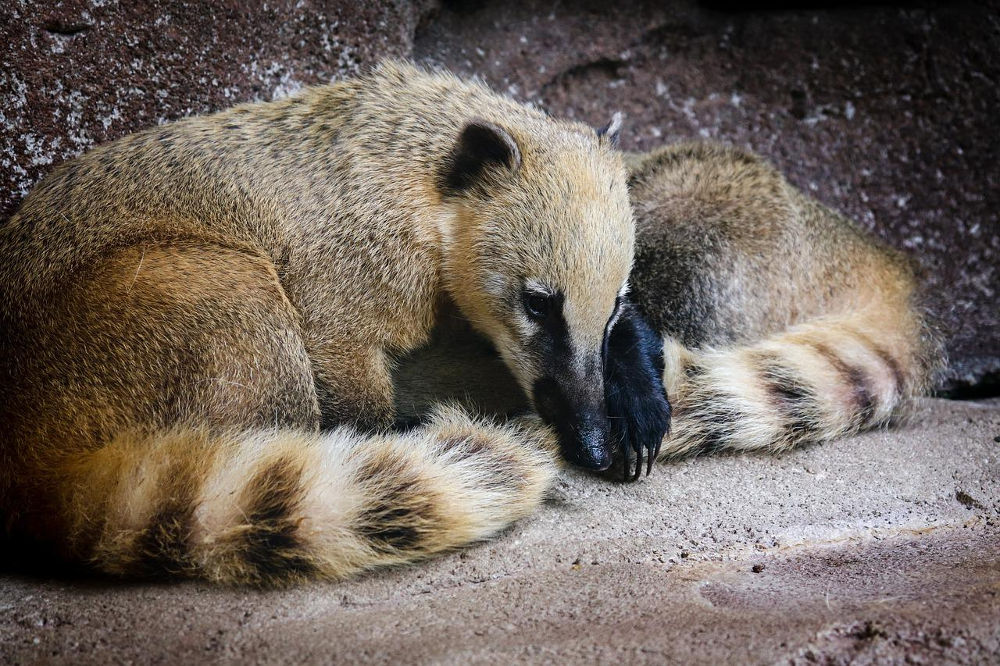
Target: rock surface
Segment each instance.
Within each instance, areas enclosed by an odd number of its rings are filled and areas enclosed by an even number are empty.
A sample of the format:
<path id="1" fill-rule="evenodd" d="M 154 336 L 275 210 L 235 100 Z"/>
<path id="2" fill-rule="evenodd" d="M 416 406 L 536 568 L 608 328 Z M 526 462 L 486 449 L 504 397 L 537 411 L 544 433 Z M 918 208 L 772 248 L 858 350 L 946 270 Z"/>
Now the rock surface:
<path id="1" fill-rule="evenodd" d="M 136 3 L 101 0 L 7 0 L 0 10 L 0 112 L 0 219 L 6 219 L 33 184 L 54 165 L 89 148 L 143 128 L 190 115 L 215 111 L 241 102 L 267 100 L 292 94 L 303 86 L 349 77 L 382 57 L 409 55 L 417 26 L 433 7 L 432 1 L 328 2 L 321 0 L 281 0 L 265 3 L 224 2 L 208 3 L 186 0 L 158 0 Z"/>
<path id="2" fill-rule="evenodd" d="M 0 663 L 189 663 L 193 661 L 257 662 L 528 663 L 630 662 L 647 663 L 997 663 L 1000 651 L 1000 399 L 982 403 L 923 400 L 910 428 L 869 434 L 776 457 L 733 455 L 658 466 L 651 476 L 634 485 L 612 484 L 567 471 L 547 507 L 493 542 L 410 567 L 376 573 L 340 584 L 317 584 L 284 591 L 218 589 L 196 583 L 123 585 L 101 581 L 36 578 L 0 568 Z"/>
<path id="3" fill-rule="evenodd" d="M 679 139 L 713 138 L 745 145 L 766 155 L 798 185 L 916 257 L 927 272 L 925 284 L 941 317 L 953 366 L 942 386 L 961 389 L 984 381 L 1000 388 L 1000 170 L 995 166 L 1000 144 L 993 117 L 1000 101 L 1000 1 L 929 7 L 866 7 L 730 12 L 683 0 L 672 2 L 492 3 L 389 0 L 367 3 L 280 0 L 263 5 L 234 2 L 206 4 L 181 0 L 128 3 L 105 0 L 9 0 L 0 13 L 0 171 L 0 221 L 9 216 L 32 185 L 54 165 L 90 147 L 146 126 L 243 102 L 284 96 L 304 85 L 348 77 L 383 56 L 406 56 L 486 78 L 495 87 L 556 113 L 603 125 L 613 110 L 624 110 L 630 119 L 623 146 L 641 150 Z"/>

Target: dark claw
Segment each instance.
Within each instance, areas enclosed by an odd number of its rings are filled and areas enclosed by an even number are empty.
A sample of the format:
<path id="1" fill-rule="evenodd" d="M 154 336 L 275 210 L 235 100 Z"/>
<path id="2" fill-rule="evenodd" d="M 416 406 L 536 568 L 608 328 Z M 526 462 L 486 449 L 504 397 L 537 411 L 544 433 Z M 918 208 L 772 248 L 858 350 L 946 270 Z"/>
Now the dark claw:
<path id="1" fill-rule="evenodd" d="M 652 451 L 648 461 L 647 476 L 649 475 L 653 463 L 658 460 L 663 441 L 670 433 L 669 421 L 667 427 L 660 437 L 657 438 L 652 446 Z"/>
<path id="2" fill-rule="evenodd" d="M 634 483 L 641 475 L 642 467 L 642 447 L 636 447 L 636 465 L 635 472 L 631 479 Z"/>

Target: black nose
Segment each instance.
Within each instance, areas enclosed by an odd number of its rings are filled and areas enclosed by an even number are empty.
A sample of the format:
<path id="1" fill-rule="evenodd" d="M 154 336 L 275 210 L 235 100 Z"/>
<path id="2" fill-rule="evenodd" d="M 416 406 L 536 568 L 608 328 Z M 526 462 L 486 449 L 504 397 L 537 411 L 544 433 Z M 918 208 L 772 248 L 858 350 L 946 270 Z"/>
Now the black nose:
<path id="1" fill-rule="evenodd" d="M 533 390 L 534 402 L 541 418 L 556 430 L 559 438 L 562 455 L 570 463 L 589 470 L 600 471 L 608 469 L 613 461 L 610 443 L 610 428 L 607 417 L 603 394 L 591 399 L 592 390 L 568 391 L 556 379 L 543 378 L 536 381 Z"/>
<path id="2" fill-rule="evenodd" d="M 589 445 L 583 441 L 569 447 L 563 447 L 563 454 L 567 461 L 582 468 L 595 471 L 603 471 L 608 469 L 613 461 L 610 449 L 606 444 L 607 440 L 605 435 L 600 444 Z"/>

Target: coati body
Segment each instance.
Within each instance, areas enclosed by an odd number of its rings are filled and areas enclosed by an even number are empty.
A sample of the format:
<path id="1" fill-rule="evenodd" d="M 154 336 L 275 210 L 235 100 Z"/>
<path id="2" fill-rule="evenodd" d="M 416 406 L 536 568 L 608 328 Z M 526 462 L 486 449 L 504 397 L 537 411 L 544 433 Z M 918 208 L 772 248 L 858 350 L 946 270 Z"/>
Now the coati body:
<path id="1" fill-rule="evenodd" d="M 633 222 L 621 157 L 587 127 L 552 121 L 472 84 L 388 63 L 371 75 L 271 104 L 246 106 L 130 136 L 61 166 L 36 189 L 0 234 L 2 323 L 9 336 L 2 351 L 0 504 L 9 530 L 111 574 L 191 574 L 214 580 L 271 584 L 407 561 L 488 536 L 536 507 L 556 469 L 556 451 L 594 468 L 606 467 L 609 439 L 637 452 L 635 476 L 647 458 L 730 448 L 786 447 L 886 422 L 926 376 L 919 317 L 910 305 L 911 281 L 904 263 L 858 236 L 864 260 L 841 257 L 820 230 L 851 236 L 848 224 L 804 199 L 756 158 L 715 148 L 681 148 L 630 158 L 632 195 L 646 242 L 634 278 L 643 308 L 668 335 L 666 346 L 622 296 L 633 257 Z M 740 290 L 750 272 L 782 261 L 781 243 L 752 244 L 739 224 L 782 230 L 769 237 L 814 244 L 809 271 L 788 268 L 787 302 Z M 505 417 L 533 403 L 561 437 L 529 419 L 496 424 L 438 404 L 443 397 L 474 403 L 477 409 Z M 678 412 L 672 434 L 662 438 L 669 414 L 660 381 L 667 383 Z M 746 326 L 716 295 L 737 292 Z M 391 423 L 421 423 L 405 433 L 384 431 Z M 695 235 L 719 239 L 699 250 Z M 689 277 L 670 282 L 674 263 Z"/>
<path id="2" fill-rule="evenodd" d="M 486 537 L 536 507 L 556 468 L 555 452 L 594 468 L 610 465 L 611 446 L 603 383 L 603 341 L 620 305 L 633 257 L 634 229 L 622 156 L 590 127 L 552 120 L 472 83 L 387 62 L 368 75 L 271 103 L 248 105 L 130 135 L 60 166 L 31 193 L 0 235 L 0 317 L 5 331 L 0 376 L 0 504 L 8 531 L 114 574 L 172 573 L 268 585 L 314 576 L 339 577 L 376 565 L 402 562 Z M 388 432 L 395 419 L 394 358 L 427 343 L 436 320 L 457 310 L 493 345 L 517 383 L 561 434 L 558 447 L 550 431 L 532 420 L 498 426 L 444 407 L 408 433 Z"/>

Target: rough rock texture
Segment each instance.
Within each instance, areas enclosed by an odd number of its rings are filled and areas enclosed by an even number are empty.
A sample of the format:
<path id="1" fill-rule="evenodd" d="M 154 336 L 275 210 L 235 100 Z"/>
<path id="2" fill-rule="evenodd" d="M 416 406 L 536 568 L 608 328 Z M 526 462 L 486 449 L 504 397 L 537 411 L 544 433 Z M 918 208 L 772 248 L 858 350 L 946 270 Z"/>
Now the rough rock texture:
<path id="1" fill-rule="evenodd" d="M 798 185 L 915 256 L 928 272 L 926 284 L 941 315 L 954 368 L 943 384 L 954 389 L 987 379 L 1000 383 L 1000 197 L 998 193 L 1000 137 L 993 120 L 1000 101 L 1000 1 L 921 6 L 729 12 L 690 2 L 449 2 L 396 0 L 364 3 L 282 0 L 260 3 L 160 0 L 135 4 L 113 0 L 7 1 L 0 12 L 0 222 L 10 214 L 34 182 L 57 163 L 94 145 L 146 126 L 247 101 L 286 95 L 305 84 L 343 78 L 384 56 L 414 55 L 419 60 L 481 75 L 498 88 L 553 112 L 603 124 L 615 108 L 629 114 L 626 148 L 650 148 L 667 141 L 692 138 L 722 139 L 751 147 L 769 157 Z"/>
<path id="2" fill-rule="evenodd" d="M 348 582 L 266 592 L 213 588 L 196 583 L 131 585 L 29 576 L 0 568 L 0 663 L 189 663 L 193 662 L 388 663 L 802 663 L 998 663 L 1000 652 L 1000 399 L 982 403 L 924 400 L 910 428 L 869 434 L 776 457 L 740 454 L 659 466 L 649 478 L 625 487 L 567 471 L 548 506 L 495 541 L 422 564 L 369 575 Z"/>
<path id="3" fill-rule="evenodd" d="M 263 3 L 230 0 L 208 3 L 191 0 L 158 0 L 138 3 L 113 0 L 6 0 L 0 8 L 0 151 L 0 219 L 5 219 L 32 186 L 52 166 L 97 144 L 149 126 L 189 115 L 218 110 L 241 102 L 286 96 L 303 86 L 351 76 L 383 56 L 407 56 L 412 50 L 412 35 L 434 4 L 432 0 L 385 0 L 378 2 L 325 2 L 321 0 L 280 0 Z"/>

